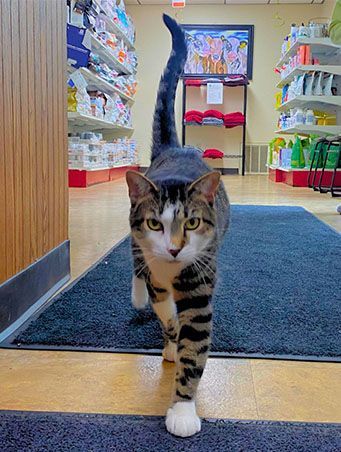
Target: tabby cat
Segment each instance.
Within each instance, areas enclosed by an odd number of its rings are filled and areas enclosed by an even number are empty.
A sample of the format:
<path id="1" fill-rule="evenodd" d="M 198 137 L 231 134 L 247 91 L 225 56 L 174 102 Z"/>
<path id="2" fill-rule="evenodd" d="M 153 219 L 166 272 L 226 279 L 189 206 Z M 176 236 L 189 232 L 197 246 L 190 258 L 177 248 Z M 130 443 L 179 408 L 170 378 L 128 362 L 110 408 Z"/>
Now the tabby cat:
<path id="1" fill-rule="evenodd" d="M 190 436 L 201 430 L 201 423 L 196 413 L 195 400 L 196 391 L 205 366 L 210 345 L 212 318 L 211 300 L 216 280 L 216 256 L 220 241 L 228 226 L 229 214 L 229 202 L 220 179 L 220 173 L 212 171 L 203 161 L 200 152 L 193 148 L 181 148 L 176 133 L 174 111 L 174 104 L 177 85 L 186 61 L 187 52 L 184 34 L 179 25 L 166 14 L 163 19 L 172 36 L 172 52 L 160 82 L 154 116 L 151 164 L 145 175 L 131 171 L 126 174 L 131 204 L 130 219 L 134 265 L 134 273 L 132 285 L 132 301 L 134 306 L 140 309 L 146 306 L 149 300 L 163 327 L 165 343 L 163 353 L 164 360 L 177 362 L 177 368 L 172 406 L 167 410 L 166 427 L 171 434 L 184 437 Z"/>

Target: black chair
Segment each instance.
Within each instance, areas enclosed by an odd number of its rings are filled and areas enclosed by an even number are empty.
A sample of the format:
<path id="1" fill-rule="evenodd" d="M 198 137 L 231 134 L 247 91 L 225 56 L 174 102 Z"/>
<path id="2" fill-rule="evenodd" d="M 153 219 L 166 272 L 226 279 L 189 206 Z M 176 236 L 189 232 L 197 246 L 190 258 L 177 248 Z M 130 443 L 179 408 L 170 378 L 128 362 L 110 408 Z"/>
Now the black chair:
<path id="1" fill-rule="evenodd" d="M 341 186 L 335 186 L 335 179 L 337 171 L 341 166 L 341 135 L 337 135 L 339 136 L 327 137 L 328 146 L 327 147 L 326 153 L 324 157 L 323 165 L 320 177 L 319 184 L 319 189 L 320 193 L 326 193 L 330 192 L 333 197 L 337 197 L 341 196 Z M 333 153 L 335 156 L 335 162 L 332 176 L 331 180 L 330 185 L 323 185 L 323 179 L 328 159 Z"/>
<path id="2" fill-rule="evenodd" d="M 313 188 L 314 190 L 318 190 L 317 185 L 315 183 L 318 171 L 318 168 L 323 155 L 324 144 L 328 143 L 328 142 L 325 137 L 321 137 L 316 140 L 316 142 L 310 166 L 308 177 L 308 186 L 309 188 Z"/>

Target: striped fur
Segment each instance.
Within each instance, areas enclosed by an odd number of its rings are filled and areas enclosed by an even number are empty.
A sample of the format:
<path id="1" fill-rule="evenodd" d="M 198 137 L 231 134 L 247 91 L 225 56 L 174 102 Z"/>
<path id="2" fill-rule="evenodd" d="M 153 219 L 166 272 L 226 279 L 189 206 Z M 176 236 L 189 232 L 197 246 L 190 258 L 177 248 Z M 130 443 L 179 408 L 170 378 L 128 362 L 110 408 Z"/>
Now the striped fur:
<path id="1" fill-rule="evenodd" d="M 138 308 L 143 308 L 149 300 L 163 327 L 165 343 L 163 358 L 177 363 L 177 368 L 172 406 L 167 413 L 166 424 L 168 431 L 179 436 L 189 436 L 200 430 L 200 421 L 196 413 L 194 401 L 198 385 L 205 367 L 211 341 L 212 315 L 211 301 L 216 279 L 216 257 L 220 243 L 229 223 L 229 203 L 218 173 L 212 171 L 204 162 L 196 149 L 180 149 L 176 135 L 174 117 L 174 101 L 177 82 L 185 61 L 184 35 L 174 20 L 165 15 L 164 20 L 173 37 L 173 50 L 160 84 L 154 119 L 152 158 L 151 165 L 145 176 L 134 172 L 127 172 L 127 180 L 131 202 L 130 220 L 134 263 L 133 289 L 132 296 L 134 305 Z M 197 227 L 191 231 L 188 220 L 194 221 Z"/>
<path id="2" fill-rule="evenodd" d="M 164 14 L 163 19 L 172 36 L 172 51 L 163 74 L 160 81 L 155 111 L 154 115 L 152 152 L 151 159 L 153 160 L 158 157 L 164 148 L 170 146 L 175 147 L 179 146 L 175 125 L 174 110 L 174 106 L 176 90 L 179 78 L 183 70 L 187 56 L 187 48 L 182 30 L 173 19 Z"/>

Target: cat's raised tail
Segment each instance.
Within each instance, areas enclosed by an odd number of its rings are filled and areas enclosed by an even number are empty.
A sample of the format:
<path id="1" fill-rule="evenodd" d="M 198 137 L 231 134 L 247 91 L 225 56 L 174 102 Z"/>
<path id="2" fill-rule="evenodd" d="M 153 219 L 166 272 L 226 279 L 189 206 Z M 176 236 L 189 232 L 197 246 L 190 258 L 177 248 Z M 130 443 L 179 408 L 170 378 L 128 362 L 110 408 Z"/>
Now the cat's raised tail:
<path id="1" fill-rule="evenodd" d="M 162 151 L 166 148 L 172 147 L 180 147 L 176 131 L 175 121 L 174 106 L 177 84 L 186 62 L 187 56 L 187 47 L 184 32 L 175 20 L 164 13 L 163 20 L 172 36 L 172 50 L 165 69 L 160 81 L 154 115 L 153 128 L 153 135 L 151 159 L 152 161 L 159 156 Z"/>

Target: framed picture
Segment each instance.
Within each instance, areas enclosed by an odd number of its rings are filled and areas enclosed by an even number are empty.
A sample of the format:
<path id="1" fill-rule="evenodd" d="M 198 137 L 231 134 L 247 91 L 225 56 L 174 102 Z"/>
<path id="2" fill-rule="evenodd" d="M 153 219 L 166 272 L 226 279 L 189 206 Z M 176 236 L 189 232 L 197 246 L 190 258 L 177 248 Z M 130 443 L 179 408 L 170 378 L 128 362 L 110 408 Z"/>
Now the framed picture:
<path id="1" fill-rule="evenodd" d="M 188 51 L 188 56 L 183 76 L 209 76 L 209 77 L 229 75 L 246 75 L 248 79 L 252 79 L 253 57 L 254 25 L 182 25 L 185 32 Z"/>

